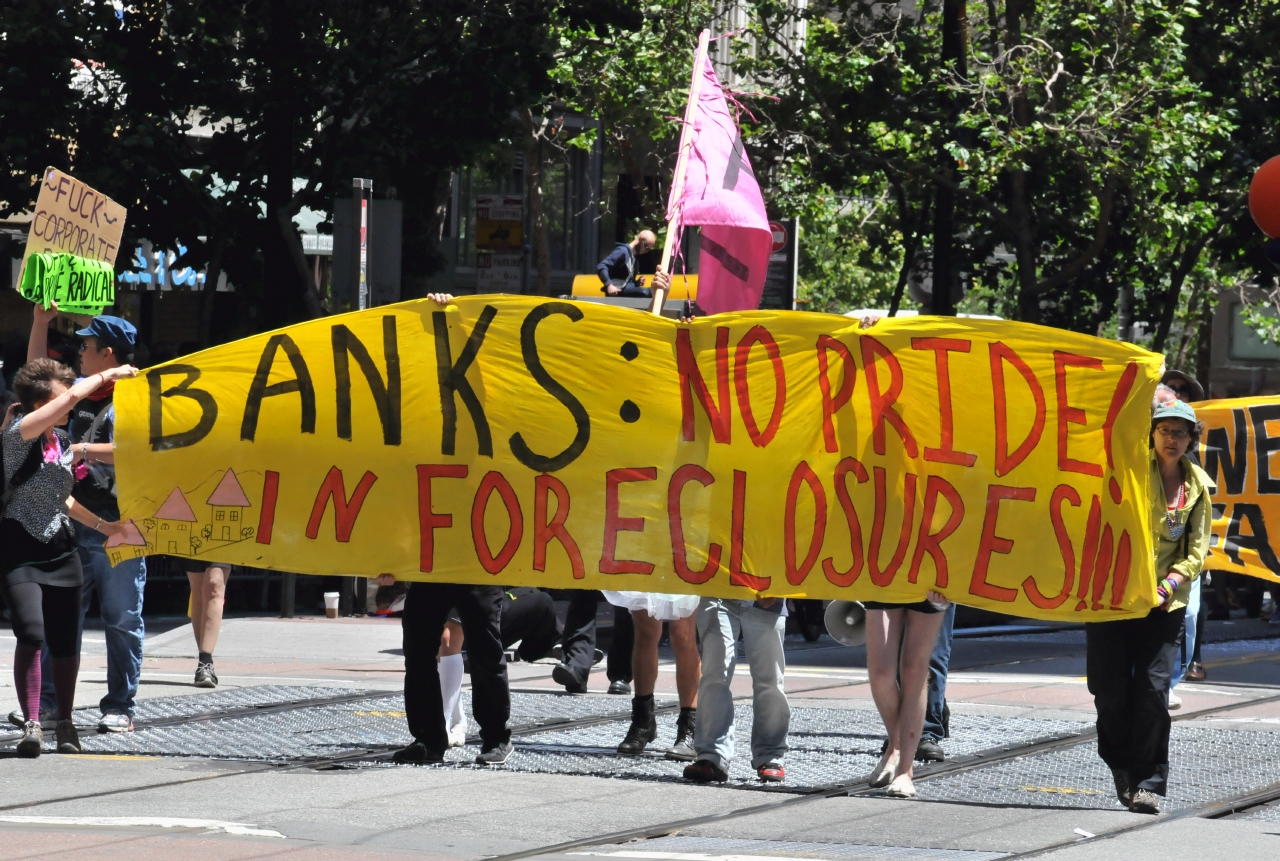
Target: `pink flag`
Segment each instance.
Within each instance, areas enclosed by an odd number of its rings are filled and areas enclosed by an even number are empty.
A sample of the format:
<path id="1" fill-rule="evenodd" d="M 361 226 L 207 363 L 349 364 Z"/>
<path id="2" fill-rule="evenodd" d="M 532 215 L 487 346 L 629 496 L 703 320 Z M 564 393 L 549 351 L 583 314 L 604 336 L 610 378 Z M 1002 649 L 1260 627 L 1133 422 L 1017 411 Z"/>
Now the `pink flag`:
<path id="1" fill-rule="evenodd" d="M 709 314 L 758 308 L 772 245 L 772 237 L 762 196 L 743 146 L 742 138 L 710 59 L 703 54 L 700 69 L 695 69 L 696 102 L 688 113 L 684 134 L 692 136 L 692 148 L 687 158 L 684 190 L 680 200 L 679 224 L 701 226 L 701 242 L 697 304 Z"/>

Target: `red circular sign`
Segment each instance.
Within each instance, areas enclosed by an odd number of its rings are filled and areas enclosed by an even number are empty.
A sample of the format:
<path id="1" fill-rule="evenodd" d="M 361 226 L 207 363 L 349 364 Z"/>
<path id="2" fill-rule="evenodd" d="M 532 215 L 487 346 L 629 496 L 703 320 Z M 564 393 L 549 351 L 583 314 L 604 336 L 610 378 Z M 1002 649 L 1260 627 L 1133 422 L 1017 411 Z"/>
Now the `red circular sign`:
<path id="1" fill-rule="evenodd" d="M 781 223 L 777 221 L 770 221 L 769 226 L 772 233 L 772 242 L 771 253 L 776 253 L 783 250 L 786 246 L 788 241 L 788 233 L 786 227 Z"/>

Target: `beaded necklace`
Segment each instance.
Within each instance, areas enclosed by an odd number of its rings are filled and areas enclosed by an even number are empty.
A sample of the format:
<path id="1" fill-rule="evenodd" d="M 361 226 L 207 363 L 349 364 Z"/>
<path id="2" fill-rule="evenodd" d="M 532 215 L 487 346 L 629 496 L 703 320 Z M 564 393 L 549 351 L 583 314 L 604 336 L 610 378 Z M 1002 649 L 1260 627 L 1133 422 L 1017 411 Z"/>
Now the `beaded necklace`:
<path id="1" fill-rule="evenodd" d="M 1185 525 L 1179 522 L 1177 516 L 1182 509 L 1185 503 L 1185 481 L 1179 485 L 1177 494 L 1173 505 L 1168 507 L 1166 515 L 1167 526 L 1171 538 L 1178 539 L 1183 533 Z"/>

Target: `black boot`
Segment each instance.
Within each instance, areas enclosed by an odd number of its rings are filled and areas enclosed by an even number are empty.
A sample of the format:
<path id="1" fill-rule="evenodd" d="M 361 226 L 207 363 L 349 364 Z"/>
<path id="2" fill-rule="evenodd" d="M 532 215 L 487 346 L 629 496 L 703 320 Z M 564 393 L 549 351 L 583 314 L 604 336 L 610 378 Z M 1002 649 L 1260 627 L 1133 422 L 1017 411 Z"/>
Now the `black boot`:
<path id="1" fill-rule="evenodd" d="M 633 698 L 632 703 L 633 711 L 632 722 L 624 738 L 617 749 L 620 754 L 633 755 L 642 754 L 648 744 L 656 739 L 657 729 L 654 698 L 652 694 Z"/>
<path id="2" fill-rule="evenodd" d="M 696 728 L 696 717 L 697 709 L 682 707 L 677 722 L 677 737 L 675 743 L 665 754 L 665 758 L 671 760 L 692 762 L 696 757 L 696 752 L 694 748 L 694 740 Z"/>

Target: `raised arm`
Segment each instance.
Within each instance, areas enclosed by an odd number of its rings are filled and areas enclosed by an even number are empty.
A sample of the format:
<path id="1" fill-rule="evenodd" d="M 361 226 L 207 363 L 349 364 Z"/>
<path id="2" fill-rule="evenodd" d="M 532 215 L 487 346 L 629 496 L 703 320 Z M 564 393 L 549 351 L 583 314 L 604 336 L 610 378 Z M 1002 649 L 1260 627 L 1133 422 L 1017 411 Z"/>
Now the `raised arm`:
<path id="1" fill-rule="evenodd" d="M 33 321 L 29 336 L 28 348 L 26 361 L 30 362 L 35 359 L 48 357 L 48 330 L 50 325 L 56 317 L 58 312 L 56 303 L 52 303 L 52 307 L 48 310 L 37 304 L 33 306 Z"/>
<path id="2" fill-rule="evenodd" d="M 131 377 L 137 375 L 137 369 L 132 366 L 124 365 L 88 377 L 76 383 L 65 392 L 27 415 L 23 418 L 19 433 L 24 440 L 30 440 L 39 436 L 52 427 L 62 422 L 66 414 L 74 405 L 106 383 L 124 377 Z"/>

